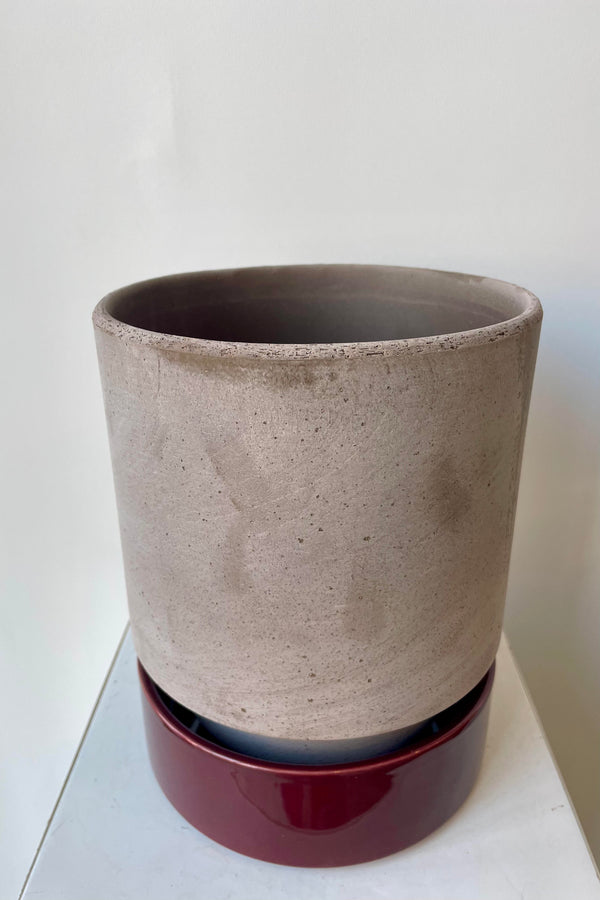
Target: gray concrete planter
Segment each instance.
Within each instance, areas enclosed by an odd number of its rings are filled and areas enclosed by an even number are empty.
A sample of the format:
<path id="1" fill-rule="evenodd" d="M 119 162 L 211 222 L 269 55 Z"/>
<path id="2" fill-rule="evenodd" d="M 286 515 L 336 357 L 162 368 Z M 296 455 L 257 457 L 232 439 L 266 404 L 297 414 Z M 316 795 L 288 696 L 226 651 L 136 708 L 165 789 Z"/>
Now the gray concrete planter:
<path id="1" fill-rule="evenodd" d="M 291 741 L 309 751 L 314 742 L 343 742 L 371 756 L 379 738 L 384 749 L 411 728 L 459 700 L 477 684 L 492 664 L 500 637 L 523 440 L 542 312 L 539 301 L 525 289 L 490 279 L 425 270 L 370 266 L 296 266 L 194 273 L 139 283 L 107 295 L 95 309 L 94 318 L 112 454 L 133 634 L 137 652 L 146 671 L 170 697 L 221 727 L 233 746 L 239 733 L 258 736 L 258 749 Z"/>

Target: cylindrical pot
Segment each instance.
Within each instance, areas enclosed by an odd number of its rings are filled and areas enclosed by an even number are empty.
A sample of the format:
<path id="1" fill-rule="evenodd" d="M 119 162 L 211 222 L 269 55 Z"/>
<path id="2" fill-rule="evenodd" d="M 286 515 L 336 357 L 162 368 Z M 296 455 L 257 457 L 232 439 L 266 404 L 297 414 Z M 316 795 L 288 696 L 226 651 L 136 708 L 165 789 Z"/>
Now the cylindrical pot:
<path id="1" fill-rule="evenodd" d="M 492 665 L 500 637 L 523 440 L 542 311 L 538 300 L 525 289 L 487 278 L 399 267 L 313 265 L 213 271 L 159 278 L 116 291 L 99 302 L 94 317 L 113 462 L 135 651 L 148 674 L 170 697 L 213 724 L 236 747 L 236 735 L 258 739 L 257 755 L 272 742 L 307 747 L 313 742 L 365 742 L 363 756 L 390 749 L 388 740 L 456 703 L 480 681 Z M 375 735 L 383 742 L 378 752 L 370 741 Z"/>

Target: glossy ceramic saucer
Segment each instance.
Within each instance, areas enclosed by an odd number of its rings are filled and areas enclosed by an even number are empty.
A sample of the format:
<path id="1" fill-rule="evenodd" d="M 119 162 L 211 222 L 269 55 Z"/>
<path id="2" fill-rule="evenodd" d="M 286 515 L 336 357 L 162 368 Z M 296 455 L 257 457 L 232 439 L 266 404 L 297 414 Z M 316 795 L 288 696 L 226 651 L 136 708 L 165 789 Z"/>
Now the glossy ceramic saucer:
<path id="1" fill-rule="evenodd" d="M 194 826 L 210 838 L 237 852 L 273 863 L 310 867 L 344 866 L 373 860 L 406 848 L 433 832 L 461 806 L 474 784 L 480 768 L 486 734 L 494 665 L 469 695 L 427 722 L 415 739 L 397 751 L 371 759 L 339 765 L 288 765 L 245 756 L 192 731 L 189 712 L 162 692 L 138 662 L 142 691 L 144 719 L 151 764 L 160 786 L 174 807 Z"/>

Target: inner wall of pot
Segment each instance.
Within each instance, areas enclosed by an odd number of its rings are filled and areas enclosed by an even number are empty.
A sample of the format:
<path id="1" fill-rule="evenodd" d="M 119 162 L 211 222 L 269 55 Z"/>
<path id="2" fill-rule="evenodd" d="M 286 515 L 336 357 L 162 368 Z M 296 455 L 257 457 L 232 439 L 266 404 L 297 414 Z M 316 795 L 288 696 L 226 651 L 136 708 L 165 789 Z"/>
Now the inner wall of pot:
<path id="1" fill-rule="evenodd" d="M 280 267 L 203 272 L 168 277 L 133 285 L 111 295 L 106 302 L 106 311 L 122 323 L 156 333 L 217 341 L 274 344 L 303 344 L 348 343 L 406 339 L 458 333 L 495 325 L 519 315 L 527 308 L 527 292 L 502 282 L 451 273 L 377 266 L 288 266 Z"/>

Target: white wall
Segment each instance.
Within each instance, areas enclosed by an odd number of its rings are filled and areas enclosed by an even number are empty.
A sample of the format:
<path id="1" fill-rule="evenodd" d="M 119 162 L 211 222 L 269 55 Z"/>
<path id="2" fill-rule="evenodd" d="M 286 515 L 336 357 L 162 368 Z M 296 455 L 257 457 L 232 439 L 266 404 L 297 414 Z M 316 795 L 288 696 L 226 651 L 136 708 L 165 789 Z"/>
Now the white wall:
<path id="1" fill-rule="evenodd" d="M 14 729 L 0 728 L 1 895 L 8 898 L 18 891 L 126 619 L 112 486 L 90 321 L 91 307 L 104 292 L 133 280 L 180 270 L 245 264 L 328 261 L 384 262 L 472 271 L 521 283 L 540 294 L 546 311 L 525 459 L 507 618 L 508 632 L 591 842 L 600 854 L 600 653 L 600 574 L 598 560 L 600 474 L 598 242 L 600 128 L 598 123 L 600 6 L 592 2 L 522 2 L 359 0 L 207 0 L 160 2 L 32 0 L 4 6 L 0 49 L 3 145 L 2 326 L 4 558 L 0 668 L 4 712 Z"/>

